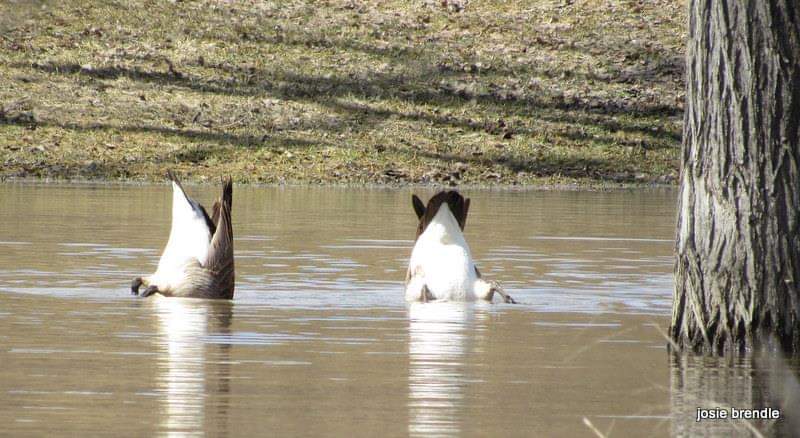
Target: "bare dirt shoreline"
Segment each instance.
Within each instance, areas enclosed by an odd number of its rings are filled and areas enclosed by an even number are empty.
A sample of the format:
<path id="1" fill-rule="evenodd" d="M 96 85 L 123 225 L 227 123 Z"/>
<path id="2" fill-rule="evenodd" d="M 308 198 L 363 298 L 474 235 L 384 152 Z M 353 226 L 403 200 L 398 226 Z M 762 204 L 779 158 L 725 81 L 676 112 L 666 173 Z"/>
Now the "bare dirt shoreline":
<path id="1" fill-rule="evenodd" d="M 511 184 L 507 185 L 495 184 L 482 184 L 478 183 L 457 185 L 437 183 L 348 183 L 330 182 L 313 184 L 303 182 L 281 183 L 236 183 L 237 186 L 256 187 L 355 189 L 374 190 L 446 190 L 455 189 L 463 191 L 510 191 L 514 192 L 533 191 L 594 191 L 599 192 L 641 190 L 677 190 L 677 184 L 651 183 L 614 183 L 604 182 L 589 184 Z M 12 184 L 46 186 L 73 186 L 77 187 L 86 186 L 130 187 L 168 185 L 169 181 L 147 180 L 103 179 L 90 179 L 82 178 L 62 179 L 27 177 L 13 177 L 0 180 L 0 184 Z M 204 186 L 215 187 L 219 185 L 220 179 L 206 179 L 200 180 L 189 180 L 182 184 L 188 186 Z"/>

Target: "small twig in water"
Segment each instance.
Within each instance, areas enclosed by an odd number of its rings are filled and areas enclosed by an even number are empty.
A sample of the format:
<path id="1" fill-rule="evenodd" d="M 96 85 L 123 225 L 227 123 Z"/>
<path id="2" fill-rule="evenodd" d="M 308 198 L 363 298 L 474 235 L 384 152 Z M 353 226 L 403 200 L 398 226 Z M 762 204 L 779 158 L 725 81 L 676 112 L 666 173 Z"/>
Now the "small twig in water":
<path id="1" fill-rule="evenodd" d="M 758 438 L 764 438 L 764 436 L 750 421 L 744 420 L 743 423 L 746 428 L 751 431 L 752 434 Z"/>
<path id="2" fill-rule="evenodd" d="M 677 343 L 666 334 L 656 322 L 652 321 L 651 320 L 651 325 L 666 339 L 671 346 L 672 346 L 673 350 L 677 352 L 681 350 Z"/>
<path id="3" fill-rule="evenodd" d="M 587 417 L 583 417 L 583 422 L 588 428 L 594 432 L 597 437 L 602 438 L 607 438 L 606 435 L 605 435 L 596 428 Z"/>

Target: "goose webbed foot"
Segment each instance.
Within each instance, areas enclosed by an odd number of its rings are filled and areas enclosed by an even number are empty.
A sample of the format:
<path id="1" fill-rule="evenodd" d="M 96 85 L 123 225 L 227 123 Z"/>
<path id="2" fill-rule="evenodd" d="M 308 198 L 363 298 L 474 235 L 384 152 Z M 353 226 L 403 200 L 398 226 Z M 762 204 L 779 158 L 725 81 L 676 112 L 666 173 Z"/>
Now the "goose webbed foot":
<path id="1" fill-rule="evenodd" d="M 502 289 L 496 282 L 491 282 L 491 293 L 497 293 L 503 299 L 504 303 L 513 304 L 519 304 L 515 300 Z"/>
<path id="2" fill-rule="evenodd" d="M 423 285 L 420 296 L 420 302 L 427 303 L 425 302 L 433 301 L 436 299 L 435 298 L 428 288 L 427 285 Z"/>
<path id="3" fill-rule="evenodd" d="M 505 303 L 512 304 L 518 304 L 510 295 L 506 294 L 503 292 L 504 293 L 499 293 L 500 295 L 503 299 Z"/>
<path id="4" fill-rule="evenodd" d="M 158 287 L 154 285 L 149 285 L 140 296 L 141 298 L 145 298 L 149 296 L 159 292 Z"/>
<path id="5" fill-rule="evenodd" d="M 131 294 L 135 295 L 139 295 L 139 289 L 143 284 L 144 283 L 141 277 L 137 277 L 133 279 L 131 286 Z"/>

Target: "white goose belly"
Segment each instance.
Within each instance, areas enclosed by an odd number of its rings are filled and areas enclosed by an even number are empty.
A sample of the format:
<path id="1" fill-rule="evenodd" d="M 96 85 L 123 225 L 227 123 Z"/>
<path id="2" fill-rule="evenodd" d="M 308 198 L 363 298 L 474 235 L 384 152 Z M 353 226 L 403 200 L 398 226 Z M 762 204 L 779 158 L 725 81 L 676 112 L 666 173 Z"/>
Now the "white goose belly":
<path id="1" fill-rule="evenodd" d="M 468 251 L 462 246 L 455 243 L 449 244 L 438 242 L 434 244 L 428 244 L 423 243 L 414 248 L 411 259 L 412 273 L 416 273 L 408 285 L 407 298 L 414 300 L 418 299 L 424 284 L 427 288 L 435 300 L 461 301 L 475 301 L 474 285 L 477 278 L 472 260 Z M 415 292 L 418 296 L 412 296 Z"/>

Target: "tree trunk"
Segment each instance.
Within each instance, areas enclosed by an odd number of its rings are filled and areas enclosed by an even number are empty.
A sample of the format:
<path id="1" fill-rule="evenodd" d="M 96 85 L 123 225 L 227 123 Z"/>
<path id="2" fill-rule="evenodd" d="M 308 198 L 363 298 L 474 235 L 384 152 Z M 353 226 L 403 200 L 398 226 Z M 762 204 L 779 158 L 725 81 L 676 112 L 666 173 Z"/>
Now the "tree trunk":
<path id="1" fill-rule="evenodd" d="M 796 0 L 690 0 L 687 64 L 687 101 L 685 114 L 675 273 L 675 283 L 671 335 L 679 347 L 705 353 L 742 352 L 772 344 L 790 352 L 800 354 L 800 169 L 800 5 Z"/>

